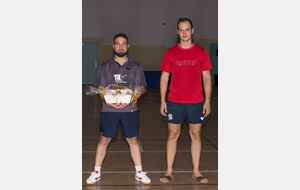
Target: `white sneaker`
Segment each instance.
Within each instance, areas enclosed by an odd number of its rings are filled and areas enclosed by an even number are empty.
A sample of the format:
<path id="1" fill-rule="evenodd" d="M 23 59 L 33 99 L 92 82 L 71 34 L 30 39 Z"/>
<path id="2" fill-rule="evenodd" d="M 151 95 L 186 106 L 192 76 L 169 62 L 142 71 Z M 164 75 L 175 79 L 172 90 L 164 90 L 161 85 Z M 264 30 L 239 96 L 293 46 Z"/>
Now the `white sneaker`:
<path id="1" fill-rule="evenodd" d="M 141 181 L 141 183 L 146 184 L 150 184 L 151 183 L 151 179 L 147 177 L 146 172 L 144 172 L 138 171 L 140 172 L 136 172 L 135 177 L 135 178 L 137 181 Z"/>
<path id="2" fill-rule="evenodd" d="M 101 174 L 97 171 L 93 172 L 92 172 L 90 176 L 86 181 L 86 183 L 90 185 L 94 184 L 101 179 Z"/>

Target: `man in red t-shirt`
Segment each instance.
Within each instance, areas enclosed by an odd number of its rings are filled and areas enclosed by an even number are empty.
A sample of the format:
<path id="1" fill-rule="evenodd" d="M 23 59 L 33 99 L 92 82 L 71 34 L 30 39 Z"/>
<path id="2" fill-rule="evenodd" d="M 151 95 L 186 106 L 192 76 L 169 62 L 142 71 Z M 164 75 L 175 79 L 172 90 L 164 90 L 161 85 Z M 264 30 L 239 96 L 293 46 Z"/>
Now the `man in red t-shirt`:
<path id="1" fill-rule="evenodd" d="M 192 35 L 194 31 L 193 25 L 191 20 L 186 18 L 180 18 L 177 24 L 177 32 L 180 38 L 180 43 L 175 46 L 168 49 L 164 55 L 162 63 L 160 68 L 162 71 L 160 82 L 161 104 L 160 113 L 166 117 L 169 132 L 168 139 L 166 146 L 167 160 L 167 171 L 163 177 L 162 175 L 159 179 L 162 183 L 166 183 L 170 182 L 172 178 L 173 166 L 177 149 L 177 142 L 180 135 L 181 128 L 181 124 L 186 116 L 189 125 L 189 131 L 191 139 L 191 150 L 193 169 L 193 173 L 192 178 L 201 183 L 208 183 L 208 178 L 203 176 L 199 170 L 201 150 L 201 127 L 206 118 L 210 113 L 211 107 L 210 102 L 212 87 L 210 69 L 212 69 L 211 63 L 207 51 L 203 48 L 194 44 L 192 41 Z M 169 90 L 168 102 L 165 102 L 169 76 L 172 72 Z M 205 98 L 204 100 L 202 85 L 203 84 Z"/>

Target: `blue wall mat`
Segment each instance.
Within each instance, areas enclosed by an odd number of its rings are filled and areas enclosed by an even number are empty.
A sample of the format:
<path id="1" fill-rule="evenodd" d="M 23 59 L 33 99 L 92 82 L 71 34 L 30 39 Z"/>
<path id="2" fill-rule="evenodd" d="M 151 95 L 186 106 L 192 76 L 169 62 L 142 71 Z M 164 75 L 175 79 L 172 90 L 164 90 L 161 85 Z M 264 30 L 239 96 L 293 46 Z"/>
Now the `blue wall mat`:
<path id="1" fill-rule="evenodd" d="M 149 89 L 159 89 L 160 87 L 160 81 L 161 71 L 144 71 L 145 76 L 147 84 Z"/>

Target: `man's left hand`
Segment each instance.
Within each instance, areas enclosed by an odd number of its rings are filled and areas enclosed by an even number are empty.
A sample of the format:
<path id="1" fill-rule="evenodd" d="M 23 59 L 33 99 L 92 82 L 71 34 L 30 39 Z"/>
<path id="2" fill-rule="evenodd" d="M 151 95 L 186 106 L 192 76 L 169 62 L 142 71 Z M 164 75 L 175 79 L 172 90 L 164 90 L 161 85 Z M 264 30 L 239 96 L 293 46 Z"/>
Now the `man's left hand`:
<path id="1" fill-rule="evenodd" d="M 128 106 L 130 104 L 128 103 L 124 103 L 120 102 L 118 107 L 120 108 L 118 109 L 122 109 Z M 117 103 L 117 105 L 118 105 L 118 104 Z"/>
<path id="2" fill-rule="evenodd" d="M 211 106 L 209 102 L 205 102 L 203 106 L 203 115 L 205 113 L 204 117 L 206 117 L 210 114 L 211 110 Z"/>

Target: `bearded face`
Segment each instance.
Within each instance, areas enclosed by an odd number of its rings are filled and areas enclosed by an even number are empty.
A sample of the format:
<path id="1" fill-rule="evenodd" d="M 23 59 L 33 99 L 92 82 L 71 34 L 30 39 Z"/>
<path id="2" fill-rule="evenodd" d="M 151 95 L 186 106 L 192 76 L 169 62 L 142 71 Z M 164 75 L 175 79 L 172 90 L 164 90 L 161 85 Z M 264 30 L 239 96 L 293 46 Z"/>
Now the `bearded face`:
<path id="1" fill-rule="evenodd" d="M 124 57 L 127 53 L 127 52 L 129 45 L 127 43 L 127 39 L 122 37 L 119 37 L 115 39 L 115 42 L 113 46 L 114 51 L 116 55 L 116 56 L 120 57 Z"/>
<path id="2" fill-rule="evenodd" d="M 124 57 L 126 55 L 127 51 L 123 53 L 124 52 L 117 52 L 115 51 L 116 56 L 120 57 Z"/>

